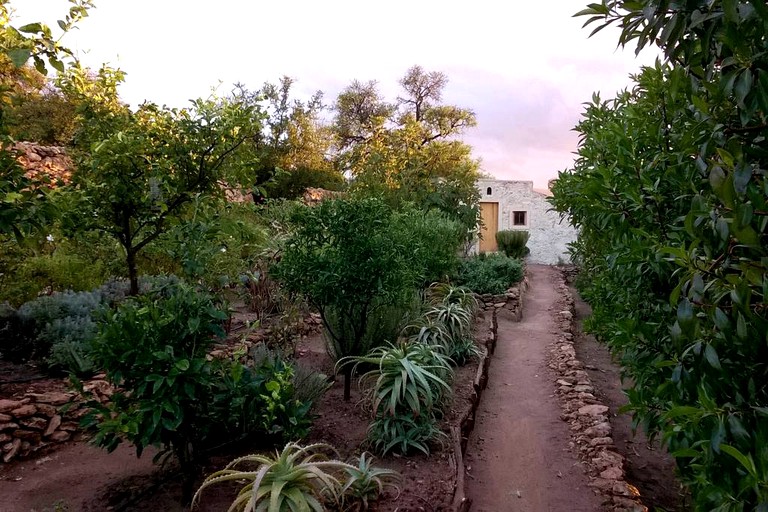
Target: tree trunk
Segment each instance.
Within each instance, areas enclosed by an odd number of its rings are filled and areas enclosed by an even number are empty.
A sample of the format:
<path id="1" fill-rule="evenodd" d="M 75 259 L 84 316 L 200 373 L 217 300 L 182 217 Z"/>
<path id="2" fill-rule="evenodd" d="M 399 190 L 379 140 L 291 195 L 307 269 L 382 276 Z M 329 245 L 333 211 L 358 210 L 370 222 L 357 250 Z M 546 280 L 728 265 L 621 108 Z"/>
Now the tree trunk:
<path id="1" fill-rule="evenodd" d="M 138 279 L 138 275 L 136 259 L 136 254 L 133 248 L 126 247 L 126 261 L 128 269 L 130 286 L 130 290 L 129 294 L 132 296 L 137 296 L 139 293 Z"/>

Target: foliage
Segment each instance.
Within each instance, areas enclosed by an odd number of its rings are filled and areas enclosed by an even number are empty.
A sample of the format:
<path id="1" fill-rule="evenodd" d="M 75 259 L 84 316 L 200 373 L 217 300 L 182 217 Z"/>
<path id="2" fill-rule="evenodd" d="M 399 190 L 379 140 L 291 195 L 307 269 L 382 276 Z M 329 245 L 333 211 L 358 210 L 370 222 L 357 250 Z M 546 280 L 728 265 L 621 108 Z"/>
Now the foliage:
<path id="1" fill-rule="evenodd" d="M 334 130 L 340 151 L 337 156 L 337 166 L 353 175 L 352 192 L 365 196 L 372 195 L 382 196 L 393 206 L 409 203 L 418 204 L 423 210 L 437 209 L 462 225 L 464 238 L 469 240 L 476 227 L 479 213 L 479 197 L 475 187 L 479 165 L 471 156 L 471 147 L 457 139 L 465 130 L 476 124 L 474 113 L 467 109 L 441 104 L 443 91 L 448 81 L 445 74 L 438 72 L 427 72 L 418 66 L 410 68 L 400 82 L 404 93 L 395 104 L 387 103 L 380 95 L 375 82 L 354 82 L 340 93 L 335 104 Z"/>
<path id="2" fill-rule="evenodd" d="M 455 279 L 456 283 L 466 287 L 478 294 L 500 294 L 505 292 L 509 287 L 523 279 L 523 268 L 520 261 L 501 254 L 481 254 L 463 261 L 460 266 Z"/>
<path id="3" fill-rule="evenodd" d="M 373 450 L 382 455 L 392 452 L 400 454 L 407 454 L 416 450 L 426 455 L 430 453 L 430 443 L 441 440 L 447 436 L 438 427 L 435 419 L 432 415 L 414 416 L 407 414 L 398 414 L 393 416 L 387 415 L 381 415 L 375 418 L 368 428 L 366 440 Z"/>
<path id="4" fill-rule="evenodd" d="M 364 349 L 362 343 L 370 326 L 368 321 L 372 312 L 379 308 L 406 303 L 410 299 L 417 275 L 406 256 L 407 252 L 393 231 L 392 212 L 382 201 L 371 198 L 361 200 L 339 199 L 325 201 L 315 207 L 307 207 L 295 210 L 292 220 L 297 229 L 287 242 L 281 261 L 273 267 L 273 275 L 282 282 L 289 291 L 302 293 L 312 305 L 318 309 L 338 357 L 360 355 Z M 345 399 L 350 397 L 350 373 L 345 374 Z M 335 327 L 330 319 L 331 315 L 338 323 Z"/>
<path id="5" fill-rule="evenodd" d="M 93 344 L 92 356 L 97 366 L 104 369 L 108 381 L 118 387 L 107 404 L 93 403 L 91 412 L 83 418 L 83 424 L 96 430 L 92 442 L 113 451 L 122 440 L 132 442 L 139 456 L 147 446 L 160 446 L 177 457 L 185 473 L 184 500 L 191 497 L 192 483 L 202 456 L 202 449 L 220 419 L 215 414 L 213 391 L 220 378 L 214 370 L 214 364 L 206 357 L 211 344 L 223 333 L 222 324 L 228 315 L 216 305 L 213 298 L 187 285 L 181 283 L 122 303 L 117 309 L 108 311 Z"/>
<path id="6" fill-rule="evenodd" d="M 12 11 L 8 0 L 0 0 L 0 198 L 0 235 L 12 234 L 19 240 L 40 227 L 54 215 L 46 198 L 45 180 L 26 177 L 10 148 L 7 113 L 8 107 L 19 100 L 26 90 L 35 80 L 34 73 L 24 65 L 31 59 L 38 73 L 46 74 L 49 66 L 60 72 L 64 70 L 63 58 L 73 56 L 72 52 L 61 44 L 60 37 L 54 37 L 50 28 L 42 23 L 30 23 L 16 28 L 12 23 Z M 58 25 L 64 33 L 73 28 L 75 24 L 88 15 L 88 9 L 92 7 L 92 0 L 70 0 L 71 6 L 64 19 L 58 21 Z"/>
<path id="7" fill-rule="evenodd" d="M 167 231 L 171 222 L 183 215 L 184 208 L 199 194 L 209 194 L 219 191 L 218 181 L 240 176 L 252 157 L 246 144 L 261 127 L 261 115 L 257 108 L 237 98 L 195 100 L 191 108 L 178 110 L 145 103 L 134 112 L 120 102 L 116 91 L 124 76 L 122 71 L 102 68 L 94 78 L 84 69 L 74 68 L 61 78 L 60 86 L 78 105 L 79 128 L 75 138 L 78 173 L 73 177 L 79 200 L 78 207 L 71 212 L 70 226 L 106 232 L 115 238 L 124 250 L 132 295 L 138 293 L 137 255 Z"/>
<path id="8" fill-rule="evenodd" d="M 448 354 L 451 360 L 458 366 L 463 366 L 473 359 L 481 356 L 483 352 L 482 351 L 471 337 L 465 337 L 454 341 Z"/>
<path id="9" fill-rule="evenodd" d="M 373 466 L 373 457 L 368 457 L 365 452 L 359 456 L 356 466 L 345 467 L 344 470 L 347 474 L 347 478 L 341 490 L 343 505 L 344 510 L 367 511 L 371 503 L 376 501 L 387 486 L 399 490 L 397 483 L 400 479 L 400 475 L 396 471 Z"/>
<path id="10" fill-rule="evenodd" d="M 447 276 L 454 272 L 459 263 L 458 254 L 466 236 L 466 229 L 457 221 L 440 211 L 436 210 L 421 210 L 409 205 L 403 205 L 393 219 L 393 230 L 403 238 L 403 242 L 408 248 L 415 269 L 419 269 L 418 284 L 421 287 L 433 282 L 445 280 Z"/>
<path id="11" fill-rule="evenodd" d="M 479 310 L 479 302 L 470 288 L 460 286 L 456 286 L 446 283 L 435 282 L 430 285 L 426 292 L 426 298 L 427 302 L 435 306 L 442 305 L 457 304 L 474 315 Z"/>
<path id="12" fill-rule="evenodd" d="M 560 176 L 553 190 L 555 207 L 581 229 L 574 251 L 586 273 L 580 284 L 595 313 L 589 326 L 617 352 L 633 385 L 628 391 L 631 411 L 650 433 L 660 435 L 676 459 L 684 481 L 690 486 L 697 509 L 727 511 L 759 509 L 768 505 L 766 389 L 760 385 L 768 371 L 765 335 L 768 330 L 768 311 L 765 307 L 768 192 L 765 173 L 768 100 L 768 54 L 764 53 L 768 9 L 764 1 L 718 1 L 689 3 L 684 9 L 667 2 L 606 0 L 582 11 L 599 30 L 610 23 L 621 26 L 620 44 L 636 43 L 639 50 L 653 41 L 661 45 L 667 62 L 645 70 L 635 78 L 636 87 L 605 103 L 595 96 L 577 129 L 582 135 L 576 167 Z"/>
<path id="13" fill-rule="evenodd" d="M 340 499 L 339 491 L 343 488 L 336 474 L 348 468 L 356 469 L 342 461 L 328 459 L 327 453 L 335 454 L 333 448 L 325 444 L 316 444 L 301 446 L 295 443 L 289 443 L 274 457 L 256 454 L 238 458 L 229 463 L 226 468 L 209 475 L 194 495 L 193 504 L 198 502 L 204 489 L 212 485 L 229 481 L 247 481 L 227 511 L 262 512 L 281 512 L 285 510 L 323 512 L 326 508 L 323 503 L 339 504 Z M 235 469 L 245 465 L 256 466 L 253 470 Z"/>
<path id="14" fill-rule="evenodd" d="M 281 198 L 294 199 L 300 197 L 308 187 L 341 190 L 346 184 L 343 174 L 335 169 L 329 156 L 333 142 L 331 130 L 322 120 L 322 92 L 318 91 L 306 102 L 291 98 L 291 89 L 294 83 L 292 78 L 283 75 L 278 84 L 266 83 L 256 94 L 241 88 L 241 95 L 247 97 L 249 101 L 262 107 L 266 114 L 264 126 L 255 139 L 254 146 L 258 158 L 251 170 L 255 202 L 261 203 L 267 198 Z"/>
<path id="15" fill-rule="evenodd" d="M 374 413 L 382 415 L 394 415 L 400 411 L 408 411 L 414 416 L 429 415 L 450 391 L 450 386 L 444 379 L 451 375 L 449 360 L 433 347 L 413 342 L 407 342 L 375 349 L 365 356 L 359 356 L 340 361 L 340 364 L 372 364 L 377 366 L 361 377 L 361 383 L 370 385 Z"/>
<path id="16" fill-rule="evenodd" d="M 529 238 L 529 232 L 526 230 L 501 230 L 496 232 L 496 241 L 500 250 L 507 256 L 513 258 L 521 258 L 530 253 L 530 249 L 526 245 Z"/>

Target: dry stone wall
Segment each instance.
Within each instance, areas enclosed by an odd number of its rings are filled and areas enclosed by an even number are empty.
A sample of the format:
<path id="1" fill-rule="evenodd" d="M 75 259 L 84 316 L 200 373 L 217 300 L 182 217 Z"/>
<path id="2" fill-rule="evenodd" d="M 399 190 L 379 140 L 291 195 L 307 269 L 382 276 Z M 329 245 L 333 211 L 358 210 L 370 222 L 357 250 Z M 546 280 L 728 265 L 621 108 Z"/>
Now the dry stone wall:
<path id="1" fill-rule="evenodd" d="M 67 385 L 61 381 L 59 390 L 50 390 L 38 392 L 33 389 L 12 398 L 0 399 L 0 459 L 4 463 L 23 458 L 47 450 L 76 437 L 79 430 L 79 420 L 86 412 L 83 402 L 77 393 L 65 390 Z M 112 387 L 102 378 L 96 378 L 85 383 L 84 390 L 98 400 L 107 400 L 112 393 Z"/>

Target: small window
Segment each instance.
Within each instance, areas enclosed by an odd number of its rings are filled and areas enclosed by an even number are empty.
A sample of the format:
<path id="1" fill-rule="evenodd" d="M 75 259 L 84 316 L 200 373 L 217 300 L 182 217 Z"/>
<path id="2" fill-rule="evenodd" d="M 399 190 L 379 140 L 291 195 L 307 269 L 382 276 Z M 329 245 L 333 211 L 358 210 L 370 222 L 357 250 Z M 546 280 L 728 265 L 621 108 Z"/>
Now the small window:
<path id="1" fill-rule="evenodd" d="M 527 224 L 526 211 L 513 211 L 513 226 L 526 226 Z"/>
<path id="2" fill-rule="evenodd" d="M 488 187 L 486 191 L 486 195 L 489 196 L 493 195 L 492 194 L 492 188 L 490 187 Z"/>

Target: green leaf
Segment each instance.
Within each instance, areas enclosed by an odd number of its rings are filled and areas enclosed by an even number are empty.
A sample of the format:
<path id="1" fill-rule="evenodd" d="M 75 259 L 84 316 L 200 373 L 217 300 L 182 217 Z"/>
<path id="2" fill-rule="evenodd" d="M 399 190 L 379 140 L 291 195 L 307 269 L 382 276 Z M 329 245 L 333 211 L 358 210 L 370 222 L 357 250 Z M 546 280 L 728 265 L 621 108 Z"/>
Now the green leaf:
<path id="1" fill-rule="evenodd" d="M 37 33 L 43 31 L 43 27 L 41 23 L 31 23 L 21 27 L 18 29 L 20 32 L 29 33 Z"/>
<path id="2" fill-rule="evenodd" d="M 181 359 L 175 363 L 175 367 L 179 370 L 182 371 L 187 371 L 190 367 L 190 365 L 189 360 L 185 359 Z"/>
<path id="3" fill-rule="evenodd" d="M 707 361 L 713 368 L 717 369 L 721 369 L 721 365 L 716 351 L 711 344 L 706 344 L 704 350 L 704 356 Z"/>
<path id="4" fill-rule="evenodd" d="M 13 49 L 8 51 L 7 54 L 16 68 L 18 68 L 23 66 L 29 59 L 33 52 L 29 49 L 22 49 Z"/>

